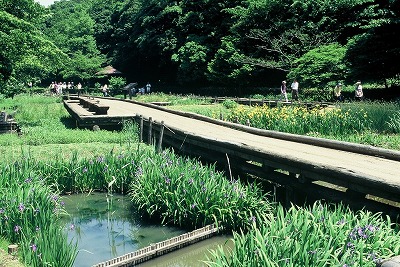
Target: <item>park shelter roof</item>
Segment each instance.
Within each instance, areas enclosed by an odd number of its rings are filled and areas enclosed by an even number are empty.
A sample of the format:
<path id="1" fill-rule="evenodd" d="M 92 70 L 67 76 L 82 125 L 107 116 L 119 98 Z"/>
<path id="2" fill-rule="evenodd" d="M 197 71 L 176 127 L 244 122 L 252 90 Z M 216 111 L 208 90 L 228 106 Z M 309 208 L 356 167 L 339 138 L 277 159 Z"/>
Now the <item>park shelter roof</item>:
<path id="1" fill-rule="evenodd" d="M 98 75 L 119 75 L 123 73 L 121 72 L 110 65 L 108 66 L 107 66 L 103 68 L 95 74 Z"/>

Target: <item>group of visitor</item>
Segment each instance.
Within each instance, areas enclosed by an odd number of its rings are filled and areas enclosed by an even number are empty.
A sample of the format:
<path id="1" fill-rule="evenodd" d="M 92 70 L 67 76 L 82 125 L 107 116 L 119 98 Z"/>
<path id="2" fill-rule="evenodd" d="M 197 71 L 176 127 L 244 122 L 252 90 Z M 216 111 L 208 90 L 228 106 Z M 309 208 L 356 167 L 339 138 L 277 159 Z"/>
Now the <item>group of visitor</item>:
<path id="1" fill-rule="evenodd" d="M 362 83 L 359 79 L 355 84 L 355 100 L 356 100 L 360 101 L 364 99 Z M 344 99 L 342 93 L 341 94 L 342 88 L 342 83 L 338 82 L 334 88 L 333 93 L 335 101 L 337 101 L 342 102 Z"/>
<path id="2" fill-rule="evenodd" d="M 124 89 L 124 97 L 125 99 L 128 93 L 130 97 L 130 98 L 138 94 L 150 94 L 151 90 L 151 85 L 148 81 L 144 88 L 142 87 L 137 89 L 136 87 L 137 83 L 134 83 L 135 85 L 126 89 Z M 109 95 L 109 89 L 107 84 L 103 84 L 105 85 L 101 86 L 101 90 L 103 94 L 104 98 L 105 97 Z"/>
<path id="3" fill-rule="evenodd" d="M 151 91 L 151 85 L 148 81 L 145 87 L 143 87 L 139 88 L 137 92 L 139 94 L 149 94 Z"/>
<path id="4" fill-rule="evenodd" d="M 82 87 L 81 83 L 78 83 L 75 87 L 74 82 L 55 82 L 57 81 L 50 83 L 49 88 L 51 93 L 57 95 L 61 95 L 69 92 L 72 90 L 76 89 L 78 93 L 78 97 L 80 93 L 80 91 L 82 88 Z"/>
<path id="5" fill-rule="evenodd" d="M 360 101 L 364 99 L 362 83 L 359 79 L 355 84 L 355 99 L 359 101 Z M 299 99 L 299 84 L 297 80 L 295 79 L 292 83 L 291 85 L 292 101 L 298 101 Z M 340 101 L 340 102 L 344 100 L 341 92 L 342 90 L 342 83 L 338 82 L 334 88 L 333 92 L 334 98 L 336 101 Z M 280 89 L 281 90 L 280 101 L 284 98 L 286 103 L 287 101 L 288 103 L 286 81 L 282 81 L 282 83 Z"/>

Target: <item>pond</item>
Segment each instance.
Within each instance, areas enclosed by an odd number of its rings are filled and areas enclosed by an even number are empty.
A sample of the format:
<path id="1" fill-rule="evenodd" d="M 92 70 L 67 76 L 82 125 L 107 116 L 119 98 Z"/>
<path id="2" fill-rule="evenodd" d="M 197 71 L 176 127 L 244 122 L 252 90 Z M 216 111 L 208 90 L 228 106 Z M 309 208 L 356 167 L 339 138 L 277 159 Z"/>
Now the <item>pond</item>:
<path id="1" fill-rule="evenodd" d="M 104 193 L 92 193 L 88 195 L 81 194 L 66 196 L 62 198 L 65 203 L 65 207 L 70 216 L 64 218 L 64 222 L 68 231 L 68 236 L 70 240 L 76 240 L 78 245 L 79 252 L 74 265 L 76 267 L 90 266 L 137 250 L 147 246 L 179 235 L 187 232 L 175 227 L 150 224 L 142 220 L 138 214 L 131 208 L 131 204 L 127 196 L 119 195 L 109 196 Z M 178 265 L 158 265 L 161 263 L 150 261 L 142 266 L 196 266 L 198 260 L 206 260 L 206 252 L 210 249 L 215 249 L 217 245 L 225 243 L 230 237 L 220 236 L 203 241 L 162 257 L 164 262 L 173 262 Z"/>

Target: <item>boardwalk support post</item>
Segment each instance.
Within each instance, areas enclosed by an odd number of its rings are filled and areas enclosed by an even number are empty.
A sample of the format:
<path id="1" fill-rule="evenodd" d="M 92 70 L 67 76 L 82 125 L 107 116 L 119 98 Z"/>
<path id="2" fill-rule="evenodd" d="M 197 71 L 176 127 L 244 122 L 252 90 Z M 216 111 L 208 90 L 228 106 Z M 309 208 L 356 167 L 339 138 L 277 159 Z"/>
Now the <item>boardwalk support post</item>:
<path id="1" fill-rule="evenodd" d="M 288 210 L 291 206 L 291 203 L 294 198 L 294 191 L 293 187 L 289 186 L 286 186 L 285 189 L 285 206 Z"/>
<path id="2" fill-rule="evenodd" d="M 158 153 L 161 152 L 162 144 L 164 130 L 165 124 L 164 126 L 164 121 L 162 121 L 161 124 L 160 134 L 157 147 L 157 151 Z"/>
<path id="3" fill-rule="evenodd" d="M 152 117 L 149 117 L 149 121 L 148 136 L 148 140 L 147 140 L 149 145 L 153 144 L 152 143 L 152 123 L 153 125 Z"/>
<path id="4" fill-rule="evenodd" d="M 139 117 L 140 131 L 139 142 L 143 142 L 143 117 L 141 114 Z"/>

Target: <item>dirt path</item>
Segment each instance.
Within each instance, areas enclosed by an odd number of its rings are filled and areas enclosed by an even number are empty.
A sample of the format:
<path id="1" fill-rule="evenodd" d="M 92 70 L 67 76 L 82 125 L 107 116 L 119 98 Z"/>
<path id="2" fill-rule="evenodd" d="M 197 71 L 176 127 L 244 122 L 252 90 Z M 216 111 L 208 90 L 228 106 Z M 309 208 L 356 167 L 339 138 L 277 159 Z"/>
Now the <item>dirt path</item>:
<path id="1" fill-rule="evenodd" d="M 0 250 L 0 267 L 23 267 L 25 266 L 21 263 L 14 257 L 10 255 L 5 251 L 1 249 Z"/>

